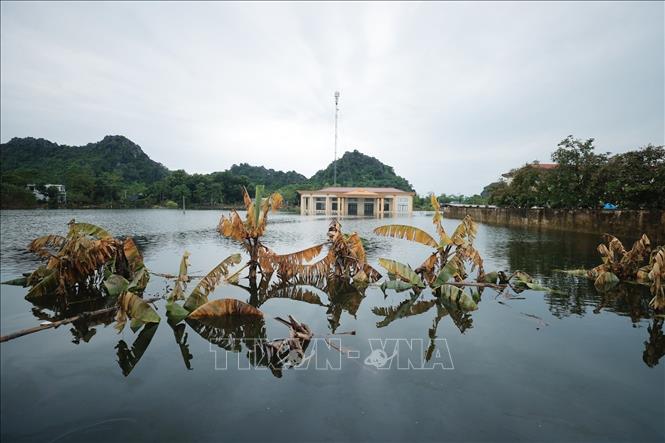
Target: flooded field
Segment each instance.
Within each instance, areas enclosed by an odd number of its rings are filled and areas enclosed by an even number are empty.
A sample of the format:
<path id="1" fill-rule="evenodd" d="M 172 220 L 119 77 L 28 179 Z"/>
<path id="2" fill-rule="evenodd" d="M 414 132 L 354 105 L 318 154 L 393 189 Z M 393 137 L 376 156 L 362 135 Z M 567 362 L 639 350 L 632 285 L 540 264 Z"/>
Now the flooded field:
<path id="1" fill-rule="evenodd" d="M 661 320 L 650 318 L 648 287 L 623 284 L 609 294 L 599 294 L 590 282 L 554 271 L 597 266 L 599 235 L 531 231 L 480 225 L 475 245 L 484 258 L 486 270 L 523 270 L 554 291 L 501 294 L 487 288 L 482 291 L 476 312 L 462 312 L 434 297 L 428 289 L 416 297 L 409 291 L 384 293 L 376 284 L 359 291 L 350 286 L 282 288 L 276 285 L 252 288 L 242 278 L 239 286 L 221 284 L 209 298 L 235 297 L 260 308 L 267 316 L 252 327 L 228 325 L 206 329 L 189 322 L 172 327 L 165 321 L 165 302 L 154 304 L 163 321 L 136 334 L 128 328 L 118 335 L 110 318 L 82 321 L 1 344 L 1 441 L 234 441 L 515 441 L 597 441 L 601 440 L 664 441 L 665 344 Z M 25 248 L 32 238 L 50 233 L 65 233 L 70 219 L 101 225 L 116 236 L 133 236 L 151 272 L 177 274 L 182 253 L 189 251 L 192 275 L 204 274 L 228 255 L 242 251 L 239 245 L 215 232 L 220 211 L 119 210 L 5 211 L 1 212 L 1 281 L 18 277 L 39 263 Z M 396 219 L 347 218 L 340 221 L 345 232 L 357 231 L 363 239 L 369 262 L 379 270 L 378 259 L 384 257 L 418 266 L 430 251 L 426 246 L 375 235 L 372 229 L 386 223 L 411 224 L 434 233 L 429 213 Z M 288 336 L 288 329 L 272 318 L 290 315 L 309 326 L 317 338 L 308 350 L 308 364 L 281 371 L 268 369 L 252 351 L 252 340 Z M 295 251 L 326 240 L 329 218 L 281 214 L 271 216 L 263 242 L 280 254 Z M 36 305 L 24 299 L 27 289 L 3 285 L 0 294 L 2 335 L 56 318 L 47 300 Z M 161 297 L 172 289 L 173 280 L 152 275 L 145 297 Z M 92 300 L 70 305 L 59 317 L 99 308 Z M 444 228 L 453 230 L 459 220 L 444 220 Z"/>

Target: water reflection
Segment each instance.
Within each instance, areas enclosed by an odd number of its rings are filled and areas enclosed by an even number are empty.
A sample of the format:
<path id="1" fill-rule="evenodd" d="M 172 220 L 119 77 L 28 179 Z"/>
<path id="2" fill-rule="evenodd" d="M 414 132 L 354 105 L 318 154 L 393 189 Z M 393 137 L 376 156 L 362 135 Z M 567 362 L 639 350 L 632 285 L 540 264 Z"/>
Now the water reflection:
<path id="1" fill-rule="evenodd" d="M 54 294 L 49 294 L 39 297 L 25 297 L 33 305 L 32 314 L 42 322 L 54 322 L 110 307 L 116 303 L 114 298 L 104 296 L 101 291 L 85 289 L 66 299 Z M 114 321 L 114 313 L 110 312 L 102 315 L 89 316 L 85 315 L 71 323 L 70 331 L 73 337 L 72 342 L 76 344 L 88 343 L 96 333 L 96 326 L 101 325 L 106 326 Z"/>
<path id="2" fill-rule="evenodd" d="M 117 352 L 117 360 L 122 372 L 126 378 L 136 366 L 150 344 L 160 323 L 147 323 L 140 331 L 138 335 L 132 344 L 131 349 L 124 340 L 120 340 L 116 346 Z"/>

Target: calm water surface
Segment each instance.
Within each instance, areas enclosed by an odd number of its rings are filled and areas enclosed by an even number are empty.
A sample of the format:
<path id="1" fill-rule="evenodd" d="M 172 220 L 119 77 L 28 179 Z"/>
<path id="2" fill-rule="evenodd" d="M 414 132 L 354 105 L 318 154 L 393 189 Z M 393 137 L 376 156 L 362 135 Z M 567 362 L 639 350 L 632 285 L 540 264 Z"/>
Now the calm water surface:
<path id="1" fill-rule="evenodd" d="M 1 344 L 1 441 L 20 441 L 326 441 L 661 441 L 665 440 L 665 367 L 662 331 L 648 313 L 649 291 L 632 285 L 601 297 L 588 282 L 552 272 L 556 269 L 596 266 L 599 236 L 551 232 L 538 232 L 480 225 L 476 245 L 485 259 L 486 269 L 524 270 L 558 293 L 523 291 L 514 300 L 485 289 L 477 311 L 466 315 L 437 304 L 427 291 L 411 304 L 409 292 L 384 294 L 372 285 L 364 293 L 345 290 L 331 294 L 312 288 L 307 302 L 221 285 L 210 298 L 233 297 L 254 303 L 267 314 L 264 326 L 253 332 L 270 339 L 285 337 L 287 329 L 269 317 L 290 315 L 309 325 L 317 335 L 355 330 L 356 336 L 338 335 L 342 347 L 357 351 L 358 358 L 347 358 L 320 345 L 315 356 L 339 365 L 339 369 L 285 369 L 280 377 L 249 362 L 242 333 L 230 331 L 222 343 L 184 323 L 175 330 L 164 320 L 155 328 L 135 334 L 128 328 L 118 335 L 110 323 L 68 325 Z M 63 211 L 2 211 L 1 216 L 1 280 L 15 278 L 39 264 L 24 248 L 31 238 L 49 233 L 64 233 L 69 219 L 99 224 L 116 236 L 133 235 L 151 271 L 176 274 L 182 252 L 190 251 L 190 275 L 205 273 L 239 246 L 215 233 L 218 211 L 117 210 Z M 342 219 L 344 232 L 356 231 L 365 239 L 369 260 L 376 268 L 379 256 L 419 265 L 427 255 L 428 248 L 405 241 L 374 236 L 371 229 L 387 222 L 414 224 L 432 232 L 430 215 L 419 214 L 398 220 Z M 329 219 L 284 214 L 273 216 L 264 242 L 281 254 L 324 241 Z M 385 339 L 387 352 L 396 338 L 417 339 L 410 355 L 421 359 L 432 342 L 434 359 L 455 367 L 451 370 L 399 370 L 398 363 L 384 370 L 363 363 L 372 350 L 370 339 Z M 2 285 L 1 294 L 1 334 L 36 325 L 54 314 L 47 306 L 36 306 L 23 299 L 27 289 Z M 146 293 L 159 296 L 169 290 L 169 281 L 153 275 Z M 454 229 L 458 221 L 445 219 L 444 227 Z M 164 304 L 155 305 L 164 318 Z"/>

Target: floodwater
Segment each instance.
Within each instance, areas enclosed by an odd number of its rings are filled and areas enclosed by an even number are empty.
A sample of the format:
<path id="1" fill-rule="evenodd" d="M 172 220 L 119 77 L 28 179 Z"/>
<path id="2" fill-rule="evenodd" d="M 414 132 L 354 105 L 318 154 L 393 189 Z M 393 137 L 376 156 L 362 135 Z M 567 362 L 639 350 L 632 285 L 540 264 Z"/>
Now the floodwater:
<path id="1" fill-rule="evenodd" d="M 182 323 L 174 329 L 166 321 L 163 301 L 155 303 L 163 321 L 157 326 L 134 333 L 128 328 L 118 335 L 110 318 L 61 326 L 1 344 L 1 441 L 405 441 L 665 441 L 665 346 L 661 322 L 648 313 L 649 289 L 639 286 L 625 286 L 601 296 L 588 281 L 555 272 L 557 268 L 590 268 L 599 262 L 596 250 L 600 235 L 534 231 L 480 225 L 475 245 L 484 257 L 486 270 L 524 270 L 556 293 L 529 291 L 508 295 L 485 289 L 475 312 L 465 313 L 438 302 L 427 290 L 414 300 L 409 292 L 388 291 L 386 298 L 376 285 L 365 290 L 305 288 L 301 291 L 254 290 L 221 284 L 209 298 L 233 297 L 257 305 L 266 315 L 264 323 L 252 327 L 212 330 Z M 5 211 L 1 212 L 1 281 L 20 276 L 39 264 L 24 248 L 31 238 L 49 233 L 64 233 L 70 219 L 101 225 L 116 236 L 133 235 L 151 272 L 177 273 L 182 252 L 190 251 L 190 275 L 203 274 L 240 247 L 215 233 L 220 211 L 117 210 Z M 378 259 L 383 256 L 418 266 L 428 254 L 428 248 L 408 241 L 375 236 L 371 229 L 385 223 L 413 224 L 434 233 L 428 213 L 385 220 L 357 218 L 341 219 L 343 232 L 356 231 L 364 238 L 369 261 L 379 270 Z M 268 369 L 249 354 L 251 339 L 275 339 L 288 336 L 288 329 L 272 318 L 291 315 L 310 326 L 317 338 L 310 345 L 307 364 L 279 371 Z M 40 307 L 25 300 L 26 288 L 2 285 L 0 333 L 5 334 L 83 310 L 100 308 L 95 301 L 83 301 L 58 314 L 45 302 Z M 279 253 L 292 252 L 325 240 L 328 218 L 278 214 L 271 217 L 264 243 Z M 153 275 L 145 296 L 163 296 L 171 287 L 171 281 Z M 458 220 L 444 220 L 445 229 L 453 230 Z M 355 330 L 355 335 L 337 334 Z"/>

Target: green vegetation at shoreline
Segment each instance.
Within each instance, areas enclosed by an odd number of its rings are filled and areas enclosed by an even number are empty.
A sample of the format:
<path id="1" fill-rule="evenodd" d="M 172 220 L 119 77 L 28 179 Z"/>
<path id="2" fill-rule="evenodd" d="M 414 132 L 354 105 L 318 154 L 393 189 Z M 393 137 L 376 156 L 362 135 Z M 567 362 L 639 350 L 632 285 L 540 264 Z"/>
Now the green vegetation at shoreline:
<path id="1" fill-rule="evenodd" d="M 38 207 L 97 208 L 144 208 L 159 207 L 174 208 L 181 207 L 184 196 L 187 208 L 218 208 L 242 206 L 242 188 L 253 189 L 256 184 L 263 183 L 269 192 L 278 191 L 284 196 L 286 208 L 299 204 L 298 189 L 311 189 L 332 185 L 332 163 L 309 179 L 294 171 L 284 172 L 244 163 L 231 166 L 228 170 L 206 174 L 189 174 L 183 170 L 171 171 L 145 154 L 139 146 L 123 136 L 106 136 L 102 141 L 79 147 L 59 145 L 43 139 L 27 138 L 15 138 L 0 146 L 2 209 L 28 209 Z M 393 168 L 372 157 L 355 151 L 346 153 L 337 160 L 338 186 L 386 186 L 409 190 L 414 190 L 407 180 L 395 174 Z M 48 204 L 37 202 L 32 193 L 25 188 L 27 184 L 64 184 L 67 191 L 67 204 L 52 201 Z"/>
<path id="2" fill-rule="evenodd" d="M 557 166 L 549 169 L 535 167 L 536 163 L 526 165 L 512 171 L 512 182 L 495 182 L 487 186 L 483 192 L 488 198 L 488 203 L 506 207 L 531 207 L 535 206 L 557 208 L 598 208 L 608 201 L 622 209 L 665 209 L 665 149 L 661 146 L 649 145 L 639 149 L 619 154 L 595 153 L 594 139 L 580 140 L 568 135 L 551 155 Z"/>

